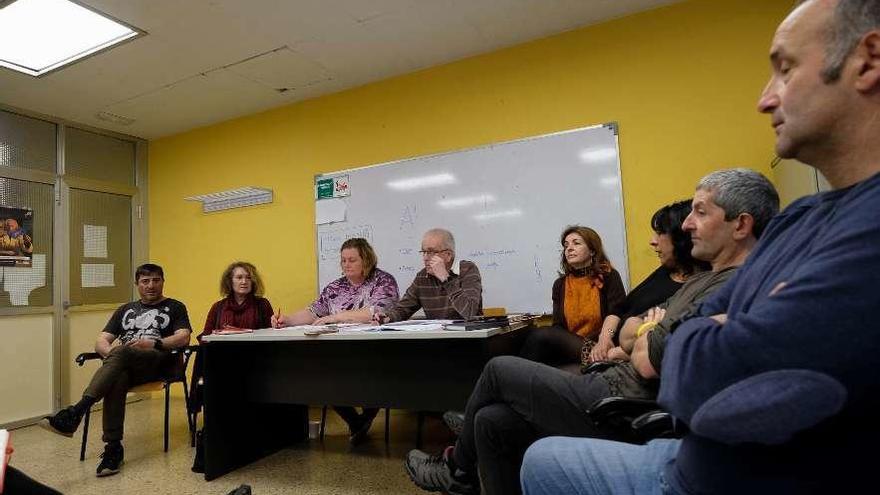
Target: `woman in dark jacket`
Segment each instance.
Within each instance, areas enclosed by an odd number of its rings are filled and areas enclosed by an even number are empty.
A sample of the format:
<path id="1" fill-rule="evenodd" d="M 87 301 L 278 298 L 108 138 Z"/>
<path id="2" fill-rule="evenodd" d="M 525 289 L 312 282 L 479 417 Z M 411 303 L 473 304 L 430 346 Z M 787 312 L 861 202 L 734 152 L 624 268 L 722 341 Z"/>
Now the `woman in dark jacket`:
<path id="1" fill-rule="evenodd" d="M 205 336 L 223 328 L 255 329 L 270 328 L 273 310 L 269 301 L 262 297 L 263 289 L 263 284 L 255 266 L 250 263 L 238 261 L 229 265 L 221 276 L 220 291 L 224 298 L 216 302 L 209 311 L 202 333 L 199 337 L 199 342 Z"/>
<path id="2" fill-rule="evenodd" d="M 552 289 L 553 309 L 553 326 L 532 329 L 523 346 L 521 357 L 551 365 L 558 365 L 578 362 L 585 341 L 595 341 L 599 334 L 606 315 L 617 313 L 626 296 L 620 275 L 612 266 L 603 250 L 601 238 L 592 228 L 576 225 L 565 229 L 560 239 L 563 248 L 560 266 L 560 276 L 555 282 Z"/>

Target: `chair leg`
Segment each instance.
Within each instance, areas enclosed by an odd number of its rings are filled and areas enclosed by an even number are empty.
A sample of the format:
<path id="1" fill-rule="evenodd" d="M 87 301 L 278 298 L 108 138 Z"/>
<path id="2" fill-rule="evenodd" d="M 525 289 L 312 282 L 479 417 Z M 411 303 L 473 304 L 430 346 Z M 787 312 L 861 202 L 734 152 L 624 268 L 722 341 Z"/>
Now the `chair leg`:
<path id="1" fill-rule="evenodd" d="M 87 442 L 88 432 L 89 428 L 91 407 L 85 412 L 84 419 L 81 448 L 80 453 L 80 461 L 84 461 Z"/>
<path id="2" fill-rule="evenodd" d="M 320 428 L 320 439 L 323 443 L 324 438 L 327 410 L 327 406 L 325 404 L 322 409 Z"/>
<path id="3" fill-rule="evenodd" d="M 169 416 L 170 394 L 170 383 L 164 383 L 165 397 L 164 425 L 164 452 L 168 452 L 169 436 Z"/>
<path id="4" fill-rule="evenodd" d="M 417 418 L 417 431 L 416 448 L 421 450 L 422 446 L 422 436 L 424 420 L 425 416 L 424 412 L 420 411 L 419 410 Z"/>
<path id="5" fill-rule="evenodd" d="M 181 382 L 184 390 L 185 408 L 188 424 L 190 436 L 191 443 L 191 447 L 195 447 L 195 414 L 190 411 L 189 389 L 188 388 L 185 377 Z"/>
<path id="6" fill-rule="evenodd" d="M 390 408 L 385 407 L 385 443 L 387 447 L 389 444 L 390 436 Z"/>

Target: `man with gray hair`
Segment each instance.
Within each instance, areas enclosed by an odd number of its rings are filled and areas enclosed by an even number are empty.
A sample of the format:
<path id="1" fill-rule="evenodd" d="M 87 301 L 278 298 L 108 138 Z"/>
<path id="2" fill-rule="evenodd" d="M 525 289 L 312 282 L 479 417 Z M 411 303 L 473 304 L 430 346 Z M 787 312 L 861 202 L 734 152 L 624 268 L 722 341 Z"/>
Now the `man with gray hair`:
<path id="1" fill-rule="evenodd" d="M 778 209 L 778 195 L 770 182 L 759 173 L 744 168 L 717 172 L 704 178 L 695 194 L 692 213 L 684 220 L 683 228 L 692 234 L 694 257 L 710 263 L 713 270 L 693 275 L 658 311 L 651 311 L 651 317 L 639 318 L 637 326 L 653 326 L 652 330 L 636 340 L 631 362 L 613 362 L 601 372 L 576 375 L 547 365 L 512 356 L 495 357 L 488 362 L 467 403 L 461 434 L 454 447 L 449 447 L 440 455 L 432 456 L 416 449 L 407 454 L 406 469 L 415 484 L 426 490 L 458 494 L 479 493 L 477 471 L 488 494 L 514 494 L 520 491 L 519 470 L 523 455 L 530 444 L 540 438 L 553 435 L 566 435 L 603 438 L 612 434 L 599 428 L 587 418 L 584 411 L 603 398 L 614 396 L 648 399 L 656 398 L 659 377 L 652 366 L 654 355 L 662 354 L 663 336 L 674 330 L 681 321 L 689 316 L 704 298 L 722 286 L 746 259 L 757 240 L 756 232 L 761 232 Z M 649 349 L 647 339 L 649 334 L 655 334 Z M 727 204 L 723 206 L 717 202 L 722 196 Z"/>
<path id="2" fill-rule="evenodd" d="M 740 266 L 744 260 L 743 253 L 748 253 L 778 210 L 779 204 L 778 196 L 772 184 L 762 175 L 750 169 L 739 168 L 716 171 L 699 180 L 693 201 L 692 212 L 683 222 L 682 229 L 690 234 L 693 245 L 692 254 L 696 259 L 711 260 L 712 270 L 701 276 L 727 279 L 723 267 L 730 266 Z M 665 341 L 671 330 L 682 318 L 682 314 L 691 316 L 707 294 L 702 292 L 699 297 L 689 298 L 688 306 L 678 311 L 668 312 L 670 301 L 685 299 L 686 288 L 693 290 L 694 282 L 682 287 L 676 296 L 654 310 L 638 317 L 630 318 L 621 329 L 620 341 L 622 350 L 628 354 L 632 354 L 632 361 L 643 377 L 656 377 L 661 365 L 665 347 Z M 707 236 L 702 233 L 710 227 L 707 223 L 723 224 L 732 229 L 743 229 L 747 223 L 752 235 L 733 232 L 732 238 Z M 707 213 L 711 211 L 715 213 L 714 217 Z"/>
<path id="3" fill-rule="evenodd" d="M 690 430 L 682 440 L 658 439 L 641 446 L 606 441 L 563 438 L 544 439 L 534 444 L 525 455 L 522 472 L 524 490 L 530 494 L 571 493 L 719 493 L 859 493 L 872 490 L 876 476 L 875 457 L 868 455 L 880 442 L 877 418 L 880 388 L 877 370 L 880 336 L 872 323 L 880 306 L 880 138 L 880 0 L 810 0 L 800 3 L 778 27 L 770 52 L 772 75 L 758 102 L 758 110 L 771 116 L 778 155 L 814 166 L 827 178 L 833 190 L 796 200 L 770 223 L 754 251 L 735 277 L 702 305 L 697 315 L 681 324 L 666 344 L 658 402 Z"/>
<path id="4" fill-rule="evenodd" d="M 377 312 L 373 318 L 380 323 L 398 321 L 408 319 L 422 307 L 428 319 L 460 319 L 482 314 L 482 291 L 480 271 L 474 263 L 466 260 L 455 261 L 455 241 L 452 233 L 445 229 L 435 228 L 425 232 L 422 240 L 420 253 L 425 267 L 417 273 L 412 283 L 402 298 L 387 313 Z"/>

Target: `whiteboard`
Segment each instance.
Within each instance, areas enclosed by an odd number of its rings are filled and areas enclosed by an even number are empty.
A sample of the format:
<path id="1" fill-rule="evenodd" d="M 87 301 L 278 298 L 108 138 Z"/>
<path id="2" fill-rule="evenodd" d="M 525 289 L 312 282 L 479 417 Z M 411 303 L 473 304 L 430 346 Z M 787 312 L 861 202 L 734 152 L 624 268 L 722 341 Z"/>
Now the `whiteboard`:
<path id="1" fill-rule="evenodd" d="M 447 153 L 414 158 L 316 176 L 316 222 L 318 265 L 318 290 L 340 276 L 339 247 L 349 237 L 365 237 L 375 249 L 379 259 L 379 267 L 395 276 L 402 295 L 423 265 L 419 252 L 422 233 L 437 226 L 452 231 L 456 241 L 456 258 L 476 262 L 482 275 L 484 307 L 504 307 L 509 312 L 552 313 L 551 287 L 558 274 L 561 251 L 559 236 L 567 225 L 580 224 L 594 228 L 600 235 L 607 254 L 626 285 L 629 279 L 616 124 L 606 124 Z M 334 183 L 333 198 L 318 199 L 320 183 L 321 195 L 328 195 L 328 182 Z"/>

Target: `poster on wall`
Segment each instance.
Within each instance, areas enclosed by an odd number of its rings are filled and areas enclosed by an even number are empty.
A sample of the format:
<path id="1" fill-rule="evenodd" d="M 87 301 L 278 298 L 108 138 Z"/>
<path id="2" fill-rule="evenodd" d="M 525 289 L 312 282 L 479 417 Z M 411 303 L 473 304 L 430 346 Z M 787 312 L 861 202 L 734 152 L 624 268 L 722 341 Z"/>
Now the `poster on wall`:
<path id="1" fill-rule="evenodd" d="M 33 211 L 28 208 L 21 208 L 0 206 L 0 266 L 23 267 L 31 267 L 34 247 L 32 242 L 33 228 Z"/>

